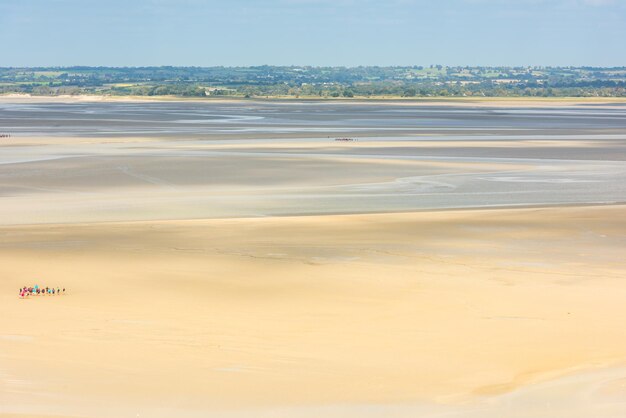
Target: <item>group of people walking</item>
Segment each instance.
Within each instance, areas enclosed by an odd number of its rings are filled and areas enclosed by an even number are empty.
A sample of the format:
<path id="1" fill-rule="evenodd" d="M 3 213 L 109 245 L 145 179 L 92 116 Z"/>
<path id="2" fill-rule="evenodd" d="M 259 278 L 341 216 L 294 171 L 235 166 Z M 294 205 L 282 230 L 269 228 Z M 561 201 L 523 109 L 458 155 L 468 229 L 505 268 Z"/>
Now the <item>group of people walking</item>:
<path id="1" fill-rule="evenodd" d="M 12 136 L 9 134 L 0 134 L 0 138 L 8 138 Z"/>
<path id="2" fill-rule="evenodd" d="M 26 287 L 20 288 L 20 293 L 19 291 L 20 298 L 26 298 L 30 296 L 49 295 L 58 295 L 65 294 L 66 289 L 57 287 L 56 288 L 52 287 L 40 287 L 36 285 L 32 287 Z"/>

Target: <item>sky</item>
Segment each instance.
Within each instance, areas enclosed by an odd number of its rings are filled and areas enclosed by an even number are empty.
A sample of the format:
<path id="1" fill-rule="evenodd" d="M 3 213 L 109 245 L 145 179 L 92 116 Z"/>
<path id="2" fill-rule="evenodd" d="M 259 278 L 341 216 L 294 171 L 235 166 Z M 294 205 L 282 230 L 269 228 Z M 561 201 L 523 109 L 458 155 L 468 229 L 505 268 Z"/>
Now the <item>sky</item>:
<path id="1" fill-rule="evenodd" d="M 0 0 L 0 67 L 17 66 L 145 66 L 162 65 L 185 66 L 310 65 L 316 66 L 401 65 L 465 65 L 626 66 L 626 0 Z"/>

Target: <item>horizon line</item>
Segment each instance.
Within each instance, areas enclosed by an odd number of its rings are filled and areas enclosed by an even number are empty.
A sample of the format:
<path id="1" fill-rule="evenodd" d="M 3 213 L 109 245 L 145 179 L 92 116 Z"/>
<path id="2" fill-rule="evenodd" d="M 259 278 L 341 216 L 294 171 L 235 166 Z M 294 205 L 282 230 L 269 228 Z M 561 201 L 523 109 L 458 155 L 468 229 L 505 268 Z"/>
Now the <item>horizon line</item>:
<path id="1" fill-rule="evenodd" d="M 482 67 L 489 68 L 576 68 L 613 69 L 626 69 L 626 64 L 622 65 L 603 66 L 601 65 L 539 65 L 535 64 L 515 65 L 469 65 L 461 64 L 457 65 L 437 64 L 417 64 L 395 65 L 320 65 L 276 64 L 233 65 L 173 65 L 169 64 L 155 65 L 88 65 L 75 64 L 71 65 L 54 65 L 0 66 L 0 69 L 23 69 L 46 68 L 110 68 L 125 69 L 148 68 L 250 68 L 267 67 L 290 68 L 345 68 L 349 69 L 356 68 L 395 68 L 428 67 L 463 68 L 478 68 Z"/>

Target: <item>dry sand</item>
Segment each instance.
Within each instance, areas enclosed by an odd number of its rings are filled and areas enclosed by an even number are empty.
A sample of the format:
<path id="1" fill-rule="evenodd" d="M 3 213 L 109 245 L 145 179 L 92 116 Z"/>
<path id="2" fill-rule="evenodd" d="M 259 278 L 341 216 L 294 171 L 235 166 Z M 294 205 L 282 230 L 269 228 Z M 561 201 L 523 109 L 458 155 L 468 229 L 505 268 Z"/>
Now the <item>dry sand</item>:
<path id="1" fill-rule="evenodd" d="M 16 413 L 89 417 L 246 416 L 544 416 L 617 417 L 626 413 L 626 316 L 623 251 L 626 240 L 626 206 L 460 211 L 423 213 L 218 220 L 110 223 L 75 225 L 7 226 L 0 229 L 0 271 L 4 289 L 0 297 L 0 414 Z M 15 295 L 22 284 L 67 286 L 68 295 L 20 300 Z"/>

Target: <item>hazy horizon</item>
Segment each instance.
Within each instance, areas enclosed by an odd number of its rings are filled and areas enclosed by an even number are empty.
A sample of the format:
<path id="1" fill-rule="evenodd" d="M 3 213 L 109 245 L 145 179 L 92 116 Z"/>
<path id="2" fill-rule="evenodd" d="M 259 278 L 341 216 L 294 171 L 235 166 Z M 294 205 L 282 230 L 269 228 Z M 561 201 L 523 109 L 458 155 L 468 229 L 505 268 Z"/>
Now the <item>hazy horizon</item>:
<path id="1" fill-rule="evenodd" d="M 253 68 L 266 67 L 289 68 L 310 68 L 314 69 L 327 68 L 345 68 L 349 69 L 375 67 L 384 68 L 400 68 L 421 67 L 426 68 L 441 65 L 430 63 L 424 64 L 420 63 L 401 65 L 356 65 L 352 66 L 336 65 L 305 65 L 291 64 L 277 65 L 266 63 L 264 64 L 232 66 L 228 65 L 213 65 L 209 66 L 187 65 L 171 65 L 167 64 L 161 65 L 144 65 L 129 66 L 97 65 L 83 65 L 79 64 L 73 65 L 58 65 L 48 66 L 44 65 L 22 66 L 0 66 L 0 68 L 6 69 L 13 68 L 48 68 L 52 69 L 79 68 L 103 68 L 126 69 L 155 68 Z M 452 68 L 460 68 L 464 67 L 475 68 L 594 68 L 598 69 L 607 68 L 626 68 L 626 65 L 606 66 L 583 65 L 577 66 L 524 65 L 468 65 L 460 64 L 458 65 L 442 65 L 443 67 Z"/>
<path id="2" fill-rule="evenodd" d="M 373 1 L 337 0 L 271 0 L 263 3 L 247 0 L 224 2 L 153 0 L 96 2 L 71 0 L 26 0 L 18 2 L 0 0 L 0 36 L 3 40 L 0 67 L 102 66 L 123 67 L 168 66 L 254 66 L 265 65 L 288 66 L 397 66 L 437 64 L 451 66 L 577 66 L 609 67 L 625 65 L 626 47 L 626 3 L 616 0 L 523 0 L 513 3 L 497 0 L 451 0 L 444 4 L 415 0 L 392 0 L 382 4 Z"/>

